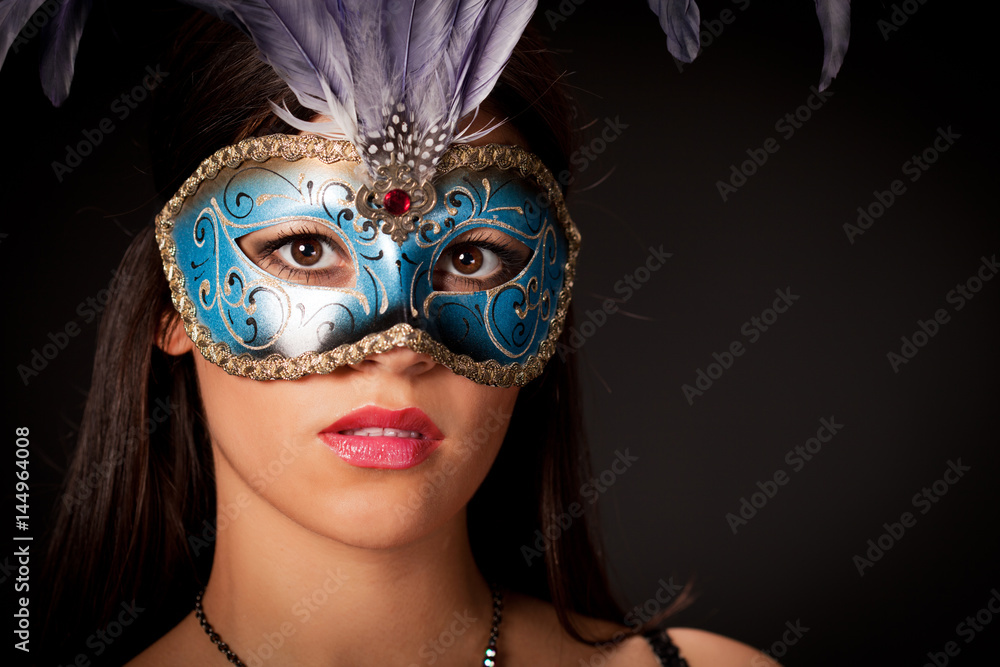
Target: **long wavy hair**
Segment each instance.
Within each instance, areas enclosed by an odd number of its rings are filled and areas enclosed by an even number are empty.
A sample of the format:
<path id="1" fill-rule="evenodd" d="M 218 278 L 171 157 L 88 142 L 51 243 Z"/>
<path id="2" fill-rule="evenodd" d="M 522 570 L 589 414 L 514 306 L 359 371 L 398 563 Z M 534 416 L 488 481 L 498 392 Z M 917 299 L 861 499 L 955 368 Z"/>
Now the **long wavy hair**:
<path id="1" fill-rule="evenodd" d="M 122 663 L 153 642 L 191 611 L 195 593 L 207 582 L 212 561 L 216 513 L 212 458 L 191 355 L 171 357 L 154 345 L 166 322 L 176 322 L 151 224 L 134 239 L 122 262 L 100 328 L 91 389 L 63 495 L 87 501 L 59 505 L 47 561 L 50 603 L 43 645 L 55 665 L 83 651 Z M 468 507 L 469 534 L 476 561 L 485 576 L 513 590 L 551 602 L 569 635 L 593 645 L 613 638 L 583 637 L 570 612 L 621 623 L 624 614 L 609 589 L 594 506 L 581 497 L 581 487 L 591 474 L 581 417 L 574 355 L 555 354 L 541 376 L 521 389 L 499 457 Z M 181 28 L 166 67 L 185 74 L 156 89 L 150 129 L 155 186 L 167 198 L 207 155 L 249 137 L 296 132 L 273 114 L 266 100 L 285 105 L 300 118 L 310 116 L 241 31 L 198 12 Z M 567 174 L 574 136 L 569 124 L 572 106 L 538 36 L 530 28 L 520 41 L 488 102 L 505 114 L 555 175 Z M 94 638 L 122 615 L 122 604 L 140 609 L 130 627 L 112 642 Z M 568 528 L 558 525 L 574 503 L 588 511 Z M 105 475 L 96 489 L 86 474 L 97 466 Z M 571 310 L 560 342 L 564 345 L 573 322 Z"/>

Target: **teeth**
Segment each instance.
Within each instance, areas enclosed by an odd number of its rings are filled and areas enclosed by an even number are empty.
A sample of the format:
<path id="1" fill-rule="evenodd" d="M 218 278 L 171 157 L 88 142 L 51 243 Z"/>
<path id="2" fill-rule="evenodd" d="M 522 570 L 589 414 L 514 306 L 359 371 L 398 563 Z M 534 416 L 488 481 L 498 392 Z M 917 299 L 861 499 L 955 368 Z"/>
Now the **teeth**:
<path id="1" fill-rule="evenodd" d="M 347 435 L 371 437 L 375 436 L 388 437 L 413 438 L 421 438 L 422 436 L 420 432 L 388 428 L 370 427 L 342 431 L 341 433 Z"/>

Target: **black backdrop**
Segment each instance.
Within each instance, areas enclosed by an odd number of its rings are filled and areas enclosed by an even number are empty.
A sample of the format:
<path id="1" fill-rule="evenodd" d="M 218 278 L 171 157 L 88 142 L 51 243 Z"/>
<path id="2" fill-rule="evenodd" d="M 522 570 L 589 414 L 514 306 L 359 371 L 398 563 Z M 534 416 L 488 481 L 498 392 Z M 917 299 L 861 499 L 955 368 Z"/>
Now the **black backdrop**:
<path id="1" fill-rule="evenodd" d="M 694 581 L 697 600 L 675 620 L 774 650 L 785 664 L 931 664 L 955 641 L 949 665 L 987 665 L 1000 656 L 1000 620 L 986 604 L 1000 605 L 996 511 L 997 321 L 1000 281 L 992 281 L 997 251 L 994 76 L 985 58 L 991 43 L 981 5 L 942 2 L 854 3 L 851 45 L 843 69 L 826 96 L 816 96 L 823 46 L 812 2 L 702 1 L 703 51 L 694 65 L 676 65 L 645 2 L 544 2 L 536 20 L 567 70 L 587 135 L 575 160 L 582 170 L 569 203 L 584 240 L 574 297 L 595 469 L 614 577 L 637 618 L 660 609 L 671 585 Z M 36 82 L 37 40 L 27 39 L 0 72 L 6 147 L 2 252 L 7 300 L 5 422 L 32 428 L 32 552 L 39 553 L 87 391 L 102 291 L 133 233 L 151 220 L 163 200 L 150 186 L 144 142 L 147 109 L 116 102 L 156 69 L 162 41 L 150 36 L 184 14 L 161 2 L 141 8 L 98 2 L 82 45 L 73 91 L 62 109 L 51 108 Z M 88 136 L 96 146 L 77 168 L 57 174 L 52 165 Z M 66 343 L 38 374 L 25 377 L 18 371 L 53 338 Z M 644 271 L 651 247 L 671 254 L 656 271 Z M 3 555 L 5 595 L 17 576 Z M 607 297 L 618 298 L 618 313 L 601 310 Z M 626 451 L 633 465 L 612 466 Z M 859 226 L 859 206 L 872 217 Z"/>

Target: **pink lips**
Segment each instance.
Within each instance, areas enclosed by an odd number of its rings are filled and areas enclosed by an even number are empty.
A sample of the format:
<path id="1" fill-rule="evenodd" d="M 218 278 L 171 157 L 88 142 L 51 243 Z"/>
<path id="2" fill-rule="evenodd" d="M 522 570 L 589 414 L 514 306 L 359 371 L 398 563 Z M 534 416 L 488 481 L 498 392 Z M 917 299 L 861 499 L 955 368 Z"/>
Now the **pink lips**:
<path id="1" fill-rule="evenodd" d="M 420 464 L 437 448 L 444 436 L 433 422 L 422 410 L 413 407 L 400 410 L 389 410 L 375 406 L 365 406 L 348 414 L 319 433 L 319 437 L 346 462 L 357 467 L 392 469 L 406 469 Z M 404 432 L 417 432 L 419 437 L 392 435 L 347 435 L 340 432 L 367 428 L 393 429 Z"/>

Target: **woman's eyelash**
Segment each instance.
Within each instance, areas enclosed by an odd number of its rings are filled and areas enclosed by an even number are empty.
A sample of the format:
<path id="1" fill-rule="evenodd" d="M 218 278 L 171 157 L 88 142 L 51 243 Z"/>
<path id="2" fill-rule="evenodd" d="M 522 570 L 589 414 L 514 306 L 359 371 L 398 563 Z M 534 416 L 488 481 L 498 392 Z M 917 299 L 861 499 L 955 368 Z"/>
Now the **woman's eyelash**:
<path id="1" fill-rule="evenodd" d="M 331 247 L 336 250 L 339 246 L 333 238 L 316 232 L 303 227 L 304 228 L 292 228 L 280 231 L 279 236 L 266 242 L 261 250 L 261 257 L 265 257 L 272 254 L 282 247 L 295 240 L 316 239 L 325 242 Z"/>
<path id="2" fill-rule="evenodd" d="M 487 280 L 492 283 L 501 284 L 513 278 L 530 259 L 530 252 L 526 258 L 523 251 L 518 251 L 516 241 L 505 236 L 498 239 L 483 232 L 473 234 L 446 250 L 443 256 L 447 256 L 463 245 L 475 245 L 489 250 L 496 254 L 500 261 L 501 268 L 498 274 Z M 471 290 L 483 289 L 485 279 L 449 274 L 448 278 L 459 287 Z"/>
<path id="3" fill-rule="evenodd" d="M 340 252 L 340 245 L 331 237 L 304 226 L 286 228 L 279 231 L 276 237 L 264 243 L 259 252 L 259 261 L 268 263 L 277 262 L 281 265 L 281 273 L 287 277 L 316 274 L 316 271 L 287 265 L 275 256 L 277 251 L 290 243 L 306 240 L 314 240 L 329 246 L 336 252 Z M 503 237 L 498 238 L 483 232 L 475 233 L 455 244 L 445 252 L 449 254 L 465 245 L 474 245 L 488 250 L 494 253 L 500 261 L 501 269 L 492 279 L 504 282 L 514 276 L 526 262 L 525 253 L 517 248 L 517 241 Z M 475 288 L 481 285 L 483 279 L 464 276 L 452 275 L 450 279 L 470 288 Z"/>
<path id="4" fill-rule="evenodd" d="M 488 249 L 497 255 L 502 262 L 505 268 L 515 266 L 522 262 L 523 258 L 523 254 L 515 249 L 514 242 L 505 240 L 500 241 L 482 234 L 478 235 L 474 234 L 468 238 L 456 244 L 450 251 L 467 244 L 479 246 Z"/>
<path id="5" fill-rule="evenodd" d="M 325 276 L 329 276 L 339 271 L 338 267 L 321 269 L 307 268 L 291 265 L 277 252 L 282 248 L 297 241 L 308 241 L 317 242 L 329 247 L 323 251 L 338 253 L 343 252 L 340 244 L 332 237 L 305 226 L 280 229 L 276 237 L 263 243 L 261 247 L 256 253 L 257 257 L 255 263 L 261 268 L 281 278 L 304 281 L 304 284 L 310 284 L 314 281 L 323 280 Z"/>

